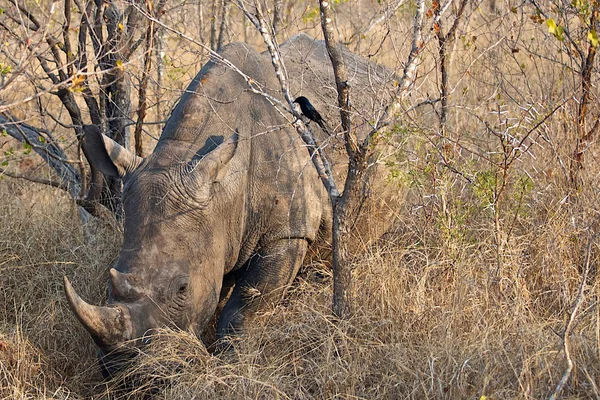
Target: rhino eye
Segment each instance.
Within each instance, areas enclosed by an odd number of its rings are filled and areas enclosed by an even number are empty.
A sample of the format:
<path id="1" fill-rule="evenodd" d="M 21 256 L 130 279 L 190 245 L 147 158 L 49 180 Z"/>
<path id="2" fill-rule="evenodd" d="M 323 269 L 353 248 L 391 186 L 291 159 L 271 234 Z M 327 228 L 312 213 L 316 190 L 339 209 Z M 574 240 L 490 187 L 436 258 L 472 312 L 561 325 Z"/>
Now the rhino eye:
<path id="1" fill-rule="evenodd" d="M 180 285 L 178 289 L 178 294 L 185 294 L 185 291 L 186 293 L 188 286 L 188 282 L 180 284 Z"/>
<path id="2" fill-rule="evenodd" d="M 179 296 L 184 296 L 187 294 L 188 290 L 189 283 L 189 279 L 186 275 L 181 277 L 177 278 L 172 282 L 171 288 L 173 294 Z"/>

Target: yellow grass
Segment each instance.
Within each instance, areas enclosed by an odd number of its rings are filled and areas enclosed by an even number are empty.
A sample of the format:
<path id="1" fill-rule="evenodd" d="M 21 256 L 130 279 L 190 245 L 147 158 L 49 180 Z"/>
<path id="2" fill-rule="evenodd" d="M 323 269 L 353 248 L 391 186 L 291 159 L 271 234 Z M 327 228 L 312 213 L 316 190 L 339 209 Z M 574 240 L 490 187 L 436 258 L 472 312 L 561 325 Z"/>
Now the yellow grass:
<path id="1" fill-rule="evenodd" d="M 0 206 L 2 235 L 0 350 L 0 397 L 5 398 L 85 398 L 112 395 L 121 398 L 142 398 L 159 386 L 158 398 L 283 398 L 480 398 L 547 398 L 565 369 L 560 334 L 580 282 L 585 236 L 573 224 L 592 205 L 587 188 L 571 202 L 563 202 L 561 191 L 553 189 L 528 200 L 529 213 L 521 219 L 505 249 L 501 270 L 496 272 L 495 234 L 484 211 L 477 211 L 461 234 L 450 235 L 439 219 L 407 202 L 400 211 L 397 228 L 355 260 L 354 272 L 356 314 L 348 321 L 336 321 L 330 314 L 332 276 L 328 269 L 318 264 L 307 265 L 282 303 L 266 305 L 245 335 L 236 340 L 234 350 L 219 356 L 211 355 L 197 338 L 185 332 L 161 331 L 126 376 L 136 389 L 127 393 L 114 384 L 102 385 L 95 361 L 93 343 L 69 311 L 62 292 L 62 275 L 69 275 L 87 300 L 99 303 L 104 296 L 106 271 L 118 252 L 119 235 L 104 226 L 80 227 L 75 207 L 59 193 L 5 179 L 0 186 L 3 201 Z M 597 286 L 594 273 L 588 281 L 585 304 L 572 337 L 576 367 L 565 394 L 578 399 L 596 395 L 594 383 L 599 375 Z M 591 265 L 596 266 L 598 248 L 594 247 Z"/>
<path id="2" fill-rule="evenodd" d="M 396 159 L 387 161 L 402 201 L 393 231 L 362 251 L 353 264 L 355 314 L 349 321 L 338 321 L 331 316 L 332 275 L 327 266 L 309 260 L 283 302 L 265 305 L 245 334 L 235 340 L 233 350 L 217 356 L 209 353 L 202 342 L 190 333 L 161 330 L 125 376 L 104 385 L 95 360 L 95 345 L 68 309 L 62 290 L 62 275 L 68 275 L 83 298 L 97 305 L 105 301 L 107 270 L 118 254 L 121 233 L 96 221 L 83 227 L 74 203 L 61 192 L 5 178 L 0 183 L 0 398 L 27 399 L 144 398 L 149 394 L 166 399 L 448 398 L 529 399 L 548 398 L 566 369 L 562 334 L 582 281 L 588 236 L 598 231 L 598 177 L 600 173 L 597 144 L 593 143 L 586 154 L 580 190 L 570 188 L 565 172 L 574 148 L 577 82 L 569 70 L 549 60 L 565 58 L 543 28 L 507 10 L 500 18 L 479 9 L 470 10 L 471 21 L 454 44 L 451 77 L 452 92 L 448 136 L 441 139 L 431 105 L 404 115 L 397 133 L 401 143 Z M 594 241 L 590 256 L 590 273 L 584 287 L 584 299 L 570 338 L 575 368 L 563 393 L 564 398 L 600 397 L 600 292 L 597 280 L 598 240 Z M 499 132 L 520 121 L 510 133 L 519 139 L 561 101 L 571 98 L 529 137 L 536 143 L 505 171 L 502 166 L 504 153 L 499 139 L 488 131 L 482 119 Z M 438 79 L 433 68 L 436 49 L 433 45 L 426 51 L 423 72 L 409 105 L 437 95 Z M 395 54 L 389 42 L 377 60 L 398 68 L 410 40 L 410 10 L 404 12 L 402 32 L 391 32 L 400 50 Z M 369 39 L 363 54 L 379 47 L 377 40 Z M 441 153 L 462 176 L 441 165 Z M 494 196 L 503 181 L 506 185 L 494 205 Z M 132 391 L 119 387 L 121 379 L 132 385 Z M 534 49 L 547 58 L 534 58 Z M 191 66 L 183 56 L 177 62 Z"/>

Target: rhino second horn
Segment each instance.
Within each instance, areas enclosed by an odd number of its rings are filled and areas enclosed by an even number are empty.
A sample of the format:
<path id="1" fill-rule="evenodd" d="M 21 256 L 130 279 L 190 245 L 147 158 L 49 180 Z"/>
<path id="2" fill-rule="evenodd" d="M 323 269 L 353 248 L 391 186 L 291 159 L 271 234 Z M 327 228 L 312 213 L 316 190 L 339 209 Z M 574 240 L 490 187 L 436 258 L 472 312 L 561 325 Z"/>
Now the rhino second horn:
<path id="1" fill-rule="evenodd" d="M 115 268 L 111 268 L 109 272 L 113 293 L 117 295 L 117 297 L 124 298 L 130 300 L 135 300 L 141 298 L 142 293 L 132 285 L 133 278 L 132 278 L 131 274 L 119 272 Z"/>
<path id="2" fill-rule="evenodd" d="M 64 278 L 64 288 L 67 299 L 72 310 L 78 319 L 90 334 L 99 347 L 104 347 L 113 346 L 130 339 L 132 330 L 131 323 L 128 312 L 124 311 L 122 307 L 104 307 L 94 306 L 89 304 L 80 298 L 73 288 L 66 276 Z"/>

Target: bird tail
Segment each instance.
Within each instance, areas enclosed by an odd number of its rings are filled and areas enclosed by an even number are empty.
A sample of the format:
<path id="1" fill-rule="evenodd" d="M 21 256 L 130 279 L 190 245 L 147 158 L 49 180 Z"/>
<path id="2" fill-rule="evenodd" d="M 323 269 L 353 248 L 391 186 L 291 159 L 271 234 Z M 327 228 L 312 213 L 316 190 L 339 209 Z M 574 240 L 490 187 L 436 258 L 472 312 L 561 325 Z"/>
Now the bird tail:
<path id="1" fill-rule="evenodd" d="M 324 120 L 322 119 L 317 122 L 318 124 L 322 129 L 328 136 L 332 136 L 332 132 L 331 131 Z"/>

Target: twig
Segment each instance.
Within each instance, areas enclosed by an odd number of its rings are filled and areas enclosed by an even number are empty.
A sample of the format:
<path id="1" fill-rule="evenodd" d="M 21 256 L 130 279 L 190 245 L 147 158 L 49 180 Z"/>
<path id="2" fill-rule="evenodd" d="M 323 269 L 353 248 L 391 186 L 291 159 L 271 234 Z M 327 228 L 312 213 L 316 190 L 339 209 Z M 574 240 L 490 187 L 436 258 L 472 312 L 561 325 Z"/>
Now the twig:
<path id="1" fill-rule="evenodd" d="M 571 354 L 571 350 L 570 335 L 578 312 L 583 302 L 585 293 L 585 288 L 590 266 L 590 259 L 591 249 L 595 235 L 590 234 L 587 245 L 585 260 L 585 267 L 573 309 L 571 312 L 563 333 L 563 347 L 567 363 L 567 367 L 561 379 L 557 385 L 553 393 L 550 397 L 550 400 L 556 400 L 560 394 L 570 377 L 573 367 L 573 362 Z"/>
<path id="2" fill-rule="evenodd" d="M 318 173 L 321 180 L 333 201 L 340 195 L 336 184 L 328 161 L 321 148 L 309 129 L 305 126 L 299 113 L 294 110 L 292 97 L 290 96 L 285 67 L 277 45 L 276 40 L 269 27 L 263 11 L 260 2 L 255 2 L 255 10 L 256 14 L 252 14 L 246 7 L 242 0 L 237 1 L 238 6 L 261 34 L 269 52 L 274 70 L 280 84 L 280 88 L 289 107 L 282 107 L 288 112 L 293 115 L 296 119 L 292 124 L 300 135 L 303 140 L 308 146 L 312 161 Z M 262 91 L 256 92 L 271 100 L 271 96 Z M 245 78 L 247 83 L 252 87 L 253 80 Z M 273 99 L 275 104 L 283 104 L 277 100 Z M 241 73 L 235 66 L 233 69 Z"/>
<path id="3" fill-rule="evenodd" d="M 396 0 L 394 4 L 389 6 L 376 18 L 371 20 L 368 26 L 363 29 L 358 30 L 349 40 L 351 42 L 354 38 L 359 37 L 368 33 L 374 29 L 378 25 L 383 22 L 388 20 L 396 11 L 398 8 L 406 2 L 406 0 Z"/>
<path id="4" fill-rule="evenodd" d="M 68 185 L 63 181 L 60 182 L 58 181 L 37 177 L 35 177 L 23 174 L 19 174 L 8 171 L 0 167 L 0 176 L 5 175 L 17 179 L 23 179 L 32 182 L 46 185 L 61 189 L 68 192 L 69 190 Z"/>

